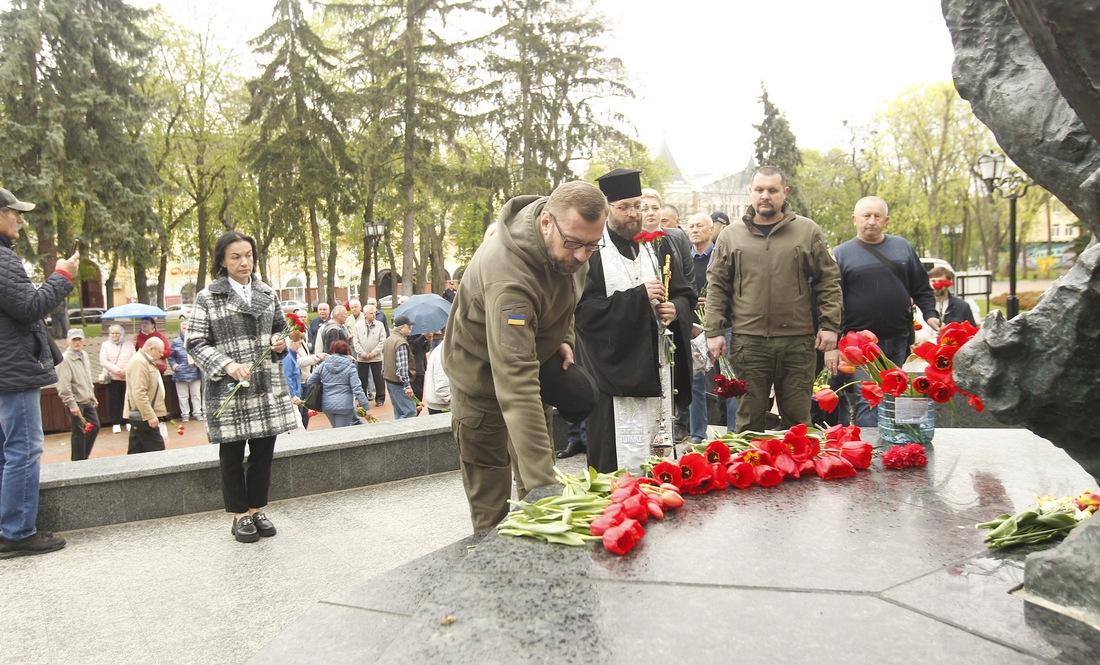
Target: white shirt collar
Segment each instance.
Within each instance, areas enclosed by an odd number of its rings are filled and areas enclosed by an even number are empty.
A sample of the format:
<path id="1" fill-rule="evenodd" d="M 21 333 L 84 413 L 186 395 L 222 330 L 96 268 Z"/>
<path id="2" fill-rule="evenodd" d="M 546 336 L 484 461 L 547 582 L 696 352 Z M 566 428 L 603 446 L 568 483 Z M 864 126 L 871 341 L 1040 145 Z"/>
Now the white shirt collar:
<path id="1" fill-rule="evenodd" d="M 251 286 L 251 279 L 248 284 L 241 284 L 230 277 L 228 280 L 233 289 L 242 299 L 246 304 L 250 306 Z"/>

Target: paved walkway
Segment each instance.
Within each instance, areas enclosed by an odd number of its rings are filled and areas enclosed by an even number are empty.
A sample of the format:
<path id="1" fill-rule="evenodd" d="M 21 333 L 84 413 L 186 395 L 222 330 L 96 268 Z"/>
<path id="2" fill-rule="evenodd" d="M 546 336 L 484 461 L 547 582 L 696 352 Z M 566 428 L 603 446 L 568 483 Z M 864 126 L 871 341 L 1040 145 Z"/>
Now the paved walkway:
<path id="1" fill-rule="evenodd" d="M 67 548 L 47 555 L 0 561 L 0 664 L 49 664 L 112 665 L 161 663 L 206 665 L 244 662 L 319 600 L 470 535 L 471 529 L 460 474 L 454 472 L 360 489 L 276 502 L 267 511 L 279 530 L 278 536 L 252 544 L 238 544 L 230 534 L 230 518 L 222 511 L 66 532 Z M 571 473 L 581 469 L 583 457 L 572 459 Z"/>

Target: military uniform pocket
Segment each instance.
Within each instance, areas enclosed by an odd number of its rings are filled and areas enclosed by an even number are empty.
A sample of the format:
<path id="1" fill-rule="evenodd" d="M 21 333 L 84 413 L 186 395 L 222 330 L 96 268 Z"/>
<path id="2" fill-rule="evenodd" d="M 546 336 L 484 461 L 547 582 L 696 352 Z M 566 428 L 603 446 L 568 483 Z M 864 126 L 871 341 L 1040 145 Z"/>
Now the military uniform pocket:
<path id="1" fill-rule="evenodd" d="M 501 306 L 499 327 L 500 345 L 511 351 L 522 354 L 534 354 L 534 334 L 533 329 L 535 324 L 530 303 L 523 302 Z"/>

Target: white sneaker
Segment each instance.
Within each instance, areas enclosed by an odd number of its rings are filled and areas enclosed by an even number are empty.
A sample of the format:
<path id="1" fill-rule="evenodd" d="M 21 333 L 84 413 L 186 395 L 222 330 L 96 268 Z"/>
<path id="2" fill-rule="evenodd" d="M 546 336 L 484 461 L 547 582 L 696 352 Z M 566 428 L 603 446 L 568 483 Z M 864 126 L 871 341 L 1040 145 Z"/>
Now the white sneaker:
<path id="1" fill-rule="evenodd" d="M 112 432 L 115 433 L 121 433 L 121 425 L 117 424 L 115 424 L 114 426 L 113 424 Z"/>

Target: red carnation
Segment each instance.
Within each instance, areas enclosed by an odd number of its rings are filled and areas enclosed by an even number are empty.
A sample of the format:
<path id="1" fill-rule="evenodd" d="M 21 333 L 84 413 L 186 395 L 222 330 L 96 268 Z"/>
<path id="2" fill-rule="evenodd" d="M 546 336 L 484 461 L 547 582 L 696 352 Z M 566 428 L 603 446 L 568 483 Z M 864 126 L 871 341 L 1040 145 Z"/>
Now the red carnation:
<path id="1" fill-rule="evenodd" d="M 92 423 L 88 422 L 84 424 L 83 432 L 86 434 L 90 434 L 92 431 L 94 427 Z"/>

